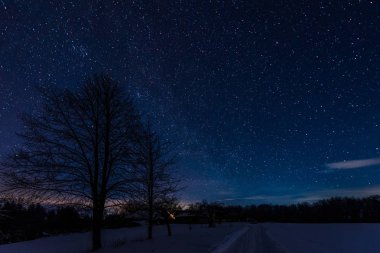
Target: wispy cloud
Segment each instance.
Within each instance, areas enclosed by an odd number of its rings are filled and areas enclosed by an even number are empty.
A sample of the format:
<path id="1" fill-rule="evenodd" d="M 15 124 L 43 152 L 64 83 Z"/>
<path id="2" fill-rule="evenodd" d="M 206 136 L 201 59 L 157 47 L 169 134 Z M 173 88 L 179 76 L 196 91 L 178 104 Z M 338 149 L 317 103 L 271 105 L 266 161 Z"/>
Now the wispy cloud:
<path id="1" fill-rule="evenodd" d="M 236 193 L 233 189 L 229 188 L 227 189 L 218 191 L 217 194 L 223 196 L 228 196 L 236 194 Z"/>
<path id="2" fill-rule="evenodd" d="M 380 165 L 380 158 L 370 158 L 372 159 L 353 160 L 344 161 L 332 163 L 325 164 L 330 169 L 354 169 L 359 168 L 372 166 L 376 165 Z"/>
<path id="3" fill-rule="evenodd" d="M 331 189 L 308 192 L 300 194 L 271 195 L 254 195 L 241 197 L 231 198 L 227 198 L 219 200 L 219 202 L 244 202 L 261 203 L 284 204 L 288 204 L 306 202 L 314 202 L 319 200 L 328 198 L 333 197 L 352 197 L 361 198 L 370 196 L 375 195 L 380 195 L 380 186 L 372 186 L 374 187 L 354 188 Z"/>
<path id="4" fill-rule="evenodd" d="M 263 203 L 284 204 L 293 203 L 297 202 L 295 199 L 296 197 L 292 195 L 251 195 L 253 196 L 248 196 L 232 198 L 226 198 L 218 200 L 217 202 L 226 203 L 261 203 L 259 204 Z"/>
<path id="5" fill-rule="evenodd" d="M 297 198 L 297 201 L 301 202 L 304 201 L 308 202 L 333 197 L 352 197 L 361 198 L 380 194 L 380 186 L 371 186 L 373 187 L 353 188 L 344 188 L 338 189 L 324 190 L 312 192 L 308 193 L 301 197 Z"/>

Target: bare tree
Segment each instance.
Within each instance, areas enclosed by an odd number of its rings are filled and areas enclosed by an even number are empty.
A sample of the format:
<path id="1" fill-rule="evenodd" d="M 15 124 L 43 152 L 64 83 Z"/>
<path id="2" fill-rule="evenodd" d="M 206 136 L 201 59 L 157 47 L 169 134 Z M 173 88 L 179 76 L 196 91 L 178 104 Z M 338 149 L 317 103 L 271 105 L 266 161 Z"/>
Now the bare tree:
<path id="1" fill-rule="evenodd" d="M 171 144 L 168 141 L 162 142 L 158 134 L 153 131 L 150 122 L 143 129 L 135 151 L 134 169 L 132 171 L 132 178 L 135 178 L 136 182 L 132 191 L 134 201 L 142 203 L 146 210 L 148 215 L 148 239 L 151 239 L 153 235 L 153 229 L 154 215 L 161 213 L 160 205 L 163 203 L 168 203 L 168 199 L 174 199 L 174 195 L 179 189 L 179 181 L 174 175 L 172 169 L 174 164 L 175 158 L 172 154 Z"/>
<path id="2" fill-rule="evenodd" d="M 172 236 L 171 224 L 174 219 L 175 221 L 176 212 L 181 209 L 176 198 L 172 196 L 168 196 L 165 198 L 161 199 L 159 203 L 157 203 L 157 208 L 161 215 L 161 216 L 164 220 L 167 227 L 167 232 L 168 236 Z"/>
<path id="3" fill-rule="evenodd" d="M 128 191 L 128 184 L 131 180 L 127 177 L 131 159 L 131 151 L 136 139 L 136 131 L 139 126 L 139 118 L 129 97 L 124 93 L 122 88 L 109 77 L 104 75 L 91 77 L 85 85 L 76 91 L 65 90 L 41 89 L 42 107 L 39 113 L 32 115 L 23 115 L 24 130 L 20 135 L 24 141 L 23 147 L 14 151 L 4 162 L 3 179 L 7 193 L 28 196 L 36 196 L 47 201 L 82 204 L 92 208 L 93 231 L 92 244 L 93 251 L 101 247 L 101 229 L 105 208 L 124 198 Z"/>

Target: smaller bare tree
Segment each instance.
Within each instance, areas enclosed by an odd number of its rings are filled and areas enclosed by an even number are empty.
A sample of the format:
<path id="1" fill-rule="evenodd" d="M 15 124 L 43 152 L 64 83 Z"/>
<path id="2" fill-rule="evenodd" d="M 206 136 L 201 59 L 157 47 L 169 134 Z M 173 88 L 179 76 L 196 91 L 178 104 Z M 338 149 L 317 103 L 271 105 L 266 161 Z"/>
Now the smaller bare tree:
<path id="1" fill-rule="evenodd" d="M 160 203 L 157 204 L 157 208 L 160 213 L 160 215 L 164 220 L 167 227 L 167 231 L 168 237 L 172 235 L 171 225 L 172 221 L 174 221 L 176 217 L 176 212 L 181 209 L 176 198 L 174 197 L 169 197 L 171 198 L 162 199 Z"/>
<path id="2" fill-rule="evenodd" d="M 175 195 L 180 188 L 179 185 L 179 180 L 174 176 L 173 165 L 174 167 L 175 158 L 172 151 L 171 145 L 168 141 L 162 142 L 158 134 L 153 131 L 150 122 L 142 130 L 135 153 L 135 160 L 132 175 L 133 181 L 136 182 L 132 191 L 134 200 L 143 204 L 143 206 L 147 212 L 148 228 L 148 239 L 153 238 L 153 229 L 154 215 L 160 213 L 160 206 L 164 203 L 169 203 L 169 200 L 175 199 Z"/>

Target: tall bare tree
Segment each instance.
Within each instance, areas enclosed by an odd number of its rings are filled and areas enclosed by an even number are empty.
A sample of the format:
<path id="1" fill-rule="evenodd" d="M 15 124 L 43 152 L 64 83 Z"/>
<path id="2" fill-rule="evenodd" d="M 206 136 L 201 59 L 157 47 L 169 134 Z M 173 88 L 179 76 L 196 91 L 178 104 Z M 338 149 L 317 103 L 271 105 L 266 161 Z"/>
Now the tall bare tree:
<path id="1" fill-rule="evenodd" d="M 158 134 L 154 132 L 150 123 L 149 123 L 144 126 L 135 151 L 134 169 L 131 171 L 136 182 L 132 191 L 134 199 L 137 202 L 142 203 L 146 210 L 148 215 L 148 239 L 151 239 L 153 235 L 153 229 L 154 215 L 162 212 L 162 204 L 166 203 L 170 200 L 175 199 L 175 195 L 180 188 L 178 179 L 174 174 L 173 168 L 175 160 L 170 142 L 166 141 L 162 142 Z"/>
<path id="2" fill-rule="evenodd" d="M 46 89 L 41 89 L 41 96 L 43 100 L 43 106 L 37 114 L 29 115 L 23 115 L 24 130 L 20 135 L 24 141 L 23 147 L 15 151 L 5 160 L 3 173 L 4 185 L 8 193 L 39 196 L 38 198 L 59 202 L 68 202 L 89 205 L 92 209 L 92 226 L 93 230 L 92 243 L 93 250 L 99 249 L 101 245 L 101 229 L 105 207 L 123 198 L 128 192 L 129 177 L 127 177 L 131 160 L 131 151 L 136 140 L 136 132 L 139 125 L 139 118 L 131 101 L 120 86 L 109 77 L 104 75 L 91 77 L 78 91 Z"/>

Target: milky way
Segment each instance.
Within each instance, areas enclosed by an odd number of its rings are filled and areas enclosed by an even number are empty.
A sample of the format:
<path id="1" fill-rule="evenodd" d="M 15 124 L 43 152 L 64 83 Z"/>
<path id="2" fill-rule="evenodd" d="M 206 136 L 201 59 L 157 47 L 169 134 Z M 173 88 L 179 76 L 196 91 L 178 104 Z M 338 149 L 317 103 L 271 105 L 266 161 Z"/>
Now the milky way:
<path id="1" fill-rule="evenodd" d="M 380 157 L 380 4 L 376 1 L 281 1 L 277 0 L 247 1 L 75 1 L 13 1 L 1 0 L 0 5 L 0 151 L 2 155 L 21 142 L 14 133 L 23 127 L 17 118 L 20 112 L 32 113 L 38 110 L 39 98 L 33 87 L 37 85 L 45 85 L 76 89 L 90 74 L 107 73 L 126 87 L 143 114 L 153 118 L 160 133 L 174 142 L 179 154 L 178 173 L 185 178 L 186 188 L 182 195 L 183 201 L 209 200 L 214 201 L 221 200 L 229 204 L 265 202 L 293 202 L 335 195 L 362 195 L 380 193 L 380 173 L 378 164 L 365 164 Z M 339 164 L 343 161 L 361 166 L 343 164 L 342 168 L 329 164 Z"/>

